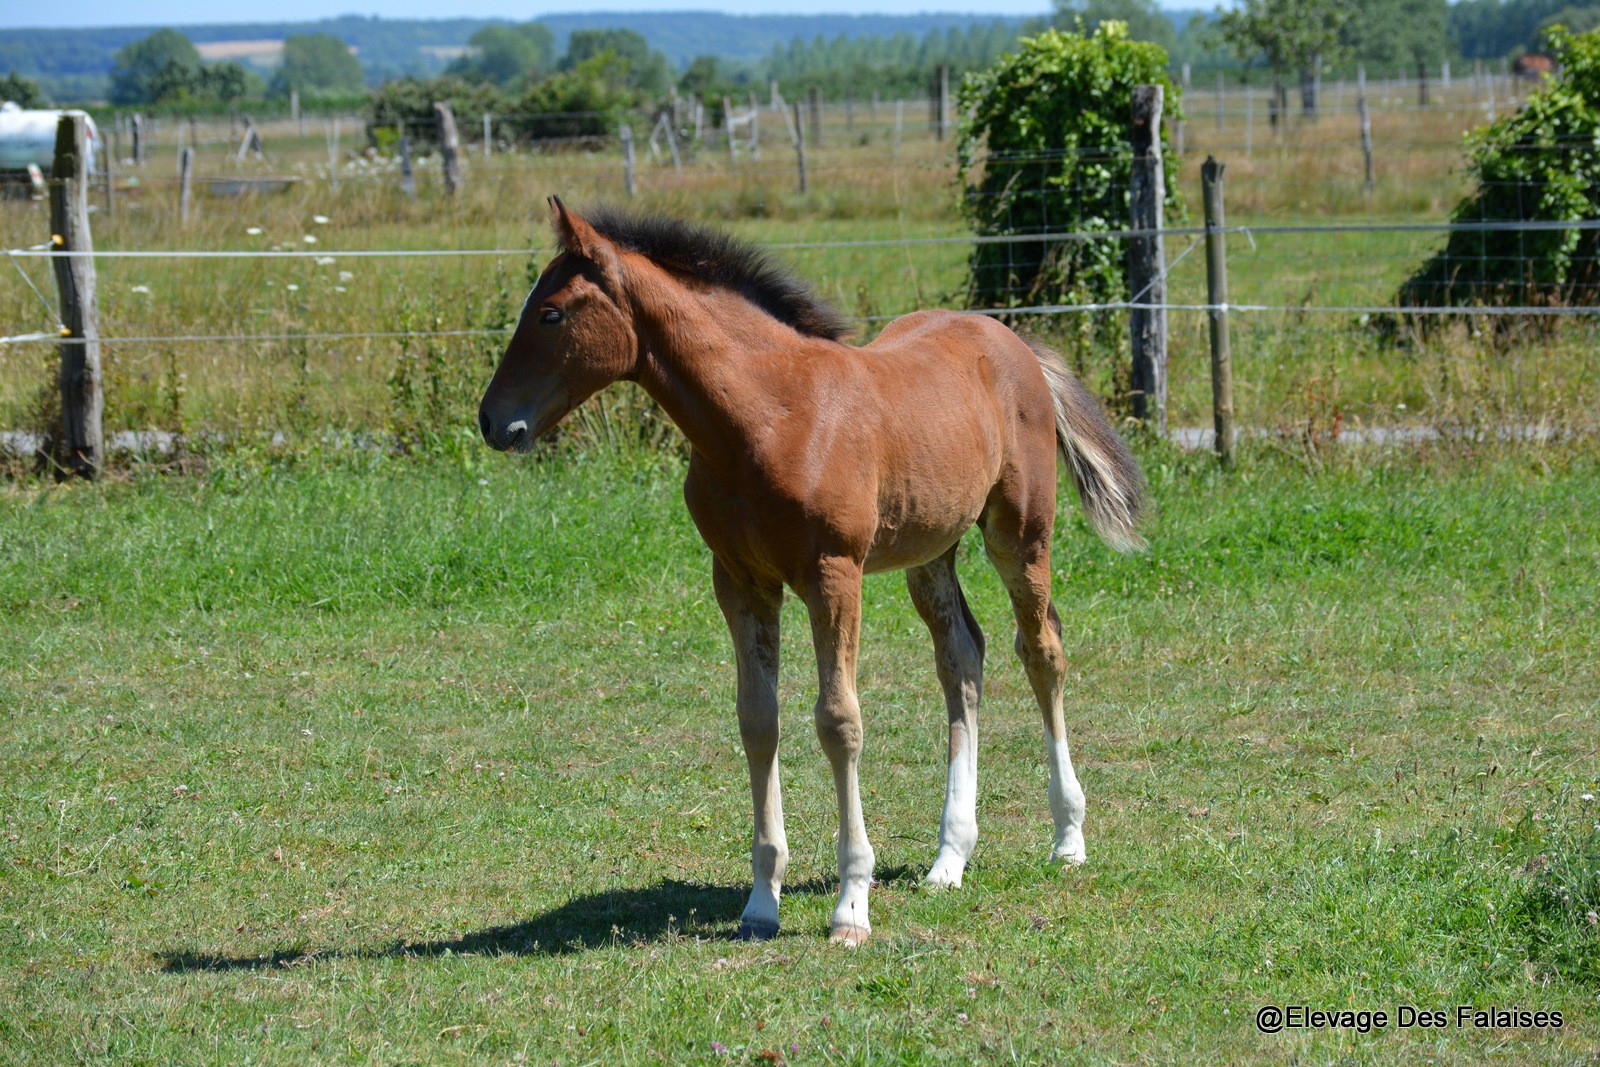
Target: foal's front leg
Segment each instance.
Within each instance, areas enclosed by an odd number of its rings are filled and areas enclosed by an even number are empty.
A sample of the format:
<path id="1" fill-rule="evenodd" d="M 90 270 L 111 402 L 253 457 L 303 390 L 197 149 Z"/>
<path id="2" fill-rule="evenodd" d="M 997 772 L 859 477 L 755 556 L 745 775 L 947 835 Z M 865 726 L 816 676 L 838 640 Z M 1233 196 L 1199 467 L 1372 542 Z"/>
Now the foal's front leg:
<path id="1" fill-rule="evenodd" d="M 837 557 L 824 558 L 802 593 L 808 605 L 818 666 L 819 692 L 814 716 L 819 740 L 832 768 L 839 810 L 838 861 L 841 894 L 831 920 L 830 941 L 852 947 L 865 941 L 870 933 L 867 904 L 875 857 L 867 838 L 859 793 L 858 768 L 863 736 L 856 682 L 863 570 L 859 562 Z"/>
<path id="2" fill-rule="evenodd" d="M 741 918 L 738 936 L 742 939 L 770 939 L 779 931 L 778 903 L 788 858 L 783 819 L 778 761 L 779 711 L 777 688 L 779 657 L 779 624 L 783 587 L 738 579 L 718 561 L 713 562 L 714 589 L 732 635 L 737 665 L 737 707 L 741 738 L 748 762 L 754 811 L 754 828 L 752 848 L 753 890 Z"/>

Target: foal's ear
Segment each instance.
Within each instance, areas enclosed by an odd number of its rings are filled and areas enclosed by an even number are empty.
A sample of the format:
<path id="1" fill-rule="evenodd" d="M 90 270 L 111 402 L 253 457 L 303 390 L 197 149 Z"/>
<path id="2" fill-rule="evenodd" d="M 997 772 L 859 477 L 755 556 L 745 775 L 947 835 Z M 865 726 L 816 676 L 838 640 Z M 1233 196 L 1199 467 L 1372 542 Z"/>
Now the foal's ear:
<path id="1" fill-rule="evenodd" d="M 607 275 L 620 277 L 621 263 L 614 246 L 602 236 L 583 218 L 565 207 L 559 197 L 551 196 L 548 201 L 552 212 L 552 225 L 558 240 L 565 251 L 591 261 Z"/>

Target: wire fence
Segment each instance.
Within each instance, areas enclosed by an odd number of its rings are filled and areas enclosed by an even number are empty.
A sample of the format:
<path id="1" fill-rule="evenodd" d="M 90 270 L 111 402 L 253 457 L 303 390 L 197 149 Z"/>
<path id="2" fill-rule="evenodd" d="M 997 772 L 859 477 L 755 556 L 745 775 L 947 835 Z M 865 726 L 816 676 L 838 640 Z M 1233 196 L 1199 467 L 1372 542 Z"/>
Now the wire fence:
<path id="1" fill-rule="evenodd" d="M 736 160 L 709 152 L 680 179 L 669 161 L 655 162 L 640 205 L 724 220 L 787 260 L 860 323 L 863 339 L 897 316 L 922 307 L 962 307 L 1024 325 L 1057 345 L 1104 396 L 1126 395 L 1126 314 L 1153 309 L 1168 313 L 1174 426 L 1206 423 L 1206 321 L 1214 311 L 1232 314 L 1244 427 L 1315 424 L 1374 424 L 1461 417 L 1462 397 L 1517 424 L 1551 418 L 1573 426 L 1593 423 L 1596 234 L 1600 219 L 1415 218 L 1370 195 L 1357 213 L 1314 219 L 1252 209 L 1253 183 L 1293 186 L 1301 199 L 1346 177 L 1251 171 L 1249 161 L 1235 162 L 1244 179 L 1230 186 L 1229 304 L 1209 303 L 1201 244 L 1206 232 L 1174 196 L 1165 229 L 1165 297 L 1080 285 L 1072 270 L 1088 251 L 1120 272 L 1129 241 L 1153 234 L 1126 226 L 1126 186 L 1107 176 L 1130 150 L 1061 151 L 969 159 L 967 193 L 955 183 L 961 165 L 947 146 L 887 157 L 871 145 L 841 145 L 811 171 L 822 192 L 780 202 L 781 211 L 747 213 L 749 195 L 777 197 L 793 172 L 787 159 Z M 370 176 L 381 198 L 350 182 L 334 199 L 304 190 L 210 202 L 194 223 L 180 222 L 164 174 L 143 174 L 114 214 L 97 206 L 104 353 L 109 427 L 213 435 L 244 427 L 280 433 L 471 424 L 470 408 L 513 327 L 524 291 L 550 249 L 535 184 L 587 174 L 591 195 L 620 191 L 616 153 L 610 149 L 477 163 L 475 199 L 404 198 L 387 171 Z M 47 276 L 59 249 L 13 241 L 11 281 L 0 286 L 0 428 L 36 425 L 50 358 L 61 340 Z M 1504 276 L 1538 278 L 1549 241 L 1567 241 L 1574 282 L 1534 299 L 1507 300 Z M 1407 278 L 1436 258 L 1475 298 L 1443 306 L 1404 299 Z M 976 236 L 962 216 L 991 206 L 977 178 L 993 166 L 1013 168 L 997 233 Z M 1101 218 L 1051 215 L 1064 190 L 1078 201 L 1108 204 Z M 38 222 L 22 208 L 6 218 L 7 235 Z"/>

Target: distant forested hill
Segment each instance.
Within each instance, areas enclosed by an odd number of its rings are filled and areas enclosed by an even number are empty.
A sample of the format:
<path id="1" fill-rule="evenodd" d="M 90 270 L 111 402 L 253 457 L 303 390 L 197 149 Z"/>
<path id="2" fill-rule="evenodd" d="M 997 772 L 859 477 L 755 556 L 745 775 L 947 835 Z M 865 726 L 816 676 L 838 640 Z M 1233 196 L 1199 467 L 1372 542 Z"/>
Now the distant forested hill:
<path id="1" fill-rule="evenodd" d="M 680 68 L 699 55 L 711 54 L 752 63 L 761 61 L 777 45 L 803 38 L 911 33 L 920 37 L 929 31 L 993 23 L 995 15 L 736 16 L 717 13 L 680 11 L 549 15 L 538 19 L 555 33 L 558 53 L 573 30 L 620 27 L 636 30 Z M 406 20 L 345 16 L 312 22 L 175 26 L 196 44 L 238 40 L 280 40 L 288 34 L 325 32 L 356 47 L 369 83 L 406 74 L 433 75 L 447 62 L 434 49 L 460 48 L 477 29 L 506 20 L 472 19 Z M 152 33 L 156 26 L 79 29 L 0 29 L 0 75 L 13 70 L 41 82 L 57 100 L 101 96 L 115 51 Z"/>

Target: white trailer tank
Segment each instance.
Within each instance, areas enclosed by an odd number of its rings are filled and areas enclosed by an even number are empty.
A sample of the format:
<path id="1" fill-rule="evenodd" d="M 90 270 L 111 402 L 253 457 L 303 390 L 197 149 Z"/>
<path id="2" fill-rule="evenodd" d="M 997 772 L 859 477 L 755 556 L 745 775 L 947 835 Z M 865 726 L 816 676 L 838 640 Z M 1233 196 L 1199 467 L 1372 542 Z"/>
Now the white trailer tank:
<path id="1" fill-rule="evenodd" d="M 0 105 L 0 172 L 25 172 L 30 164 L 37 165 L 42 173 L 49 177 L 52 169 L 57 128 L 62 110 L 24 110 L 9 100 Z M 88 165 L 90 174 L 97 173 L 97 157 L 104 149 L 96 126 L 91 117 L 88 121 L 89 156 Z"/>

